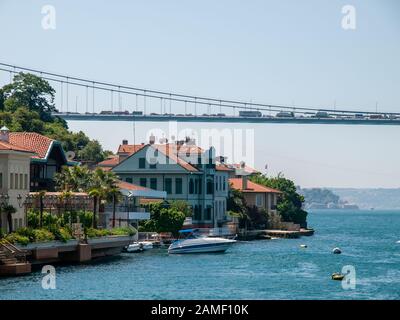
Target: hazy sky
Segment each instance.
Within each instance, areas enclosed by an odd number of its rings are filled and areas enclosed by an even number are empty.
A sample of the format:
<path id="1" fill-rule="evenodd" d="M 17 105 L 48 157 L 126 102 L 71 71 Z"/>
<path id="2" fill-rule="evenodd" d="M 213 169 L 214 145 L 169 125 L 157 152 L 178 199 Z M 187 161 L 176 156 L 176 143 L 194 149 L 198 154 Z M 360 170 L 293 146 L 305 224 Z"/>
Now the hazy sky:
<path id="1" fill-rule="evenodd" d="M 143 1 L 36 1 L 0 0 L 0 28 L 1 32 L 0 61 L 13 64 L 93 79 L 190 94 L 268 103 L 330 107 L 336 102 L 337 107 L 374 111 L 377 103 L 380 111 L 400 111 L 400 1 L 393 0 L 338 1 L 334 0 L 226 1 L 177 1 L 173 0 Z M 255 166 L 262 170 L 267 162 L 270 173 L 283 172 L 304 186 L 400 187 L 399 152 L 400 127 L 356 126 L 243 125 L 238 128 L 255 128 Z M 71 124 L 72 130 L 83 130 L 114 151 L 122 138 L 133 140 L 132 124 L 126 123 L 90 123 L 76 122 Z M 56 30 L 44 30 L 41 26 L 43 5 L 53 5 L 56 10 Z M 353 5 L 356 10 L 356 30 L 344 30 L 341 26 L 343 5 Z M 138 124 L 136 140 L 143 140 L 147 131 L 164 125 L 154 124 Z M 105 96 L 96 107 L 100 109 L 111 102 Z M 5 83 L 10 76 L 0 72 L 0 80 Z M 123 106 L 134 103 L 123 97 Z M 83 99 L 79 95 L 78 106 L 83 105 Z M 212 127 L 224 128 L 226 124 Z M 197 124 L 192 128 L 205 127 Z"/>

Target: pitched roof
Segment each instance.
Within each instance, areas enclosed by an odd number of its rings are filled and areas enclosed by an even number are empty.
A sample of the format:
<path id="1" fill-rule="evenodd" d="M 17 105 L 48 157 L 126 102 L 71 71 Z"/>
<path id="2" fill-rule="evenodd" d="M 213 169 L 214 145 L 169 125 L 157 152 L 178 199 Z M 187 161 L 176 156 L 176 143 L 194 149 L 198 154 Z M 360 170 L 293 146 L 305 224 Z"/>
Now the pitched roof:
<path id="1" fill-rule="evenodd" d="M 0 141 L 0 150 L 15 151 L 30 153 L 34 153 L 29 150 L 25 148 L 3 141 Z"/>
<path id="2" fill-rule="evenodd" d="M 181 153 L 180 154 L 179 150 L 175 144 L 171 144 L 157 145 L 153 144 L 151 146 L 158 150 L 181 166 L 185 169 L 189 171 L 197 172 L 199 170 L 196 168 L 191 164 L 184 160 L 180 157 Z M 199 149 L 192 149 L 196 151 L 195 155 L 199 153 Z"/>
<path id="3" fill-rule="evenodd" d="M 117 153 L 128 153 L 129 155 L 135 153 L 141 149 L 146 145 L 144 144 L 131 145 L 129 144 L 121 144 L 118 149 Z"/>
<path id="4" fill-rule="evenodd" d="M 32 158 L 40 158 L 45 159 L 51 145 L 55 140 L 52 139 L 37 133 L 31 132 L 13 132 L 9 134 L 9 138 L 10 144 L 26 149 L 37 154 Z"/>
<path id="5" fill-rule="evenodd" d="M 102 167 L 113 167 L 119 163 L 119 156 L 113 155 L 106 158 L 106 159 L 98 163 L 97 166 Z"/>
<path id="6" fill-rule="evenodd" d="M 245 193 L 257 192 L 258 193 L 282 193 L 281 191 L 258 184 L 249 180 L 247 182 L 247 188 L 243 190 L 243 179 L 241 178 L 233 178 L 229 179 L 229 181 L 230 185 L 231 183 L 232 188 L 239 190 Z"/>
<path id="7" fill-rule="evenodd" d="M 244 171 L 250 174 L 260 173 L 259 172 L 259 171 L 253 168 L 246 165 L 245 165 L 243 169 L 244 169 Z M 236 169 L 242 169 L 241 164 L 231 164 L 228 166 L 231 166 Z"/>
<path id="8" fill-rule="evenodd" d="M 120 189 L 131 190 L 145 190 L 149 191 L 153 189 L 151 189 L 134 184 L 130 183 L 120 180 L 118 180 L 117 185 Z"/>
<path id="9" fill-rule="evenodd" d="M 235 169 L 223 164 L 217 164 L 216 166 L 216 170 L 219 171 L 234 171 Z"/>
<path id="10" fill-rule="evenodd" d="M 151 146 L 166 156 L 174 161 L 185 169 L 189 171 L 195 172 L 199 171 L 193 165 L 181 158 L 181 157 L 185 156 L 188 152 L 192 155 L 196 155 L 203 152 L 200 147 L 194 145 L 186 146 L 178 146 L 175 144 L 170 144 L 151 144 L 129 145 L 120 145 L 117 153 L 127 153 L 131 156 L 147 146 Z M 114 162 L 117 160 L 112 160 L 104 165 L 104 161 L 98 164 L 101 166 L 115 166 L 120 163 L 121 163 L 127 159 L 126 157 L 123 161 Z"/>

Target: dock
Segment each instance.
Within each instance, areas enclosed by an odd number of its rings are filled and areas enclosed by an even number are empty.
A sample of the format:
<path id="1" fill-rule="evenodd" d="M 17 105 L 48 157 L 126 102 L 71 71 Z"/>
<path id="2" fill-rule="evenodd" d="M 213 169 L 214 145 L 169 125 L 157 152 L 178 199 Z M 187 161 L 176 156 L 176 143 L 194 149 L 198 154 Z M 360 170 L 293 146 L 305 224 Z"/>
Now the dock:
<path id="1" fill-rule="evenodd" d="M 95 259 L 118 255 L 122 252 L 123 248 L 131 243 L 132 238 L 128 236 L 110 236 L 98 238 L 89 239 L 85 242 L 76 240 L 70 240 L 64 243 L 59 241 L 54 241 L 38 243 L 32 243 L 25 246 L 16 246 L 8 243 L 0 245 L 0 276 L 13 276 L 26 274 L 30 273 L 33 265 L 42 265 L 52 263 L 60 263 L 64 262 L 69 263 L 73 262 L 80 263 L 88 262 Z"/>

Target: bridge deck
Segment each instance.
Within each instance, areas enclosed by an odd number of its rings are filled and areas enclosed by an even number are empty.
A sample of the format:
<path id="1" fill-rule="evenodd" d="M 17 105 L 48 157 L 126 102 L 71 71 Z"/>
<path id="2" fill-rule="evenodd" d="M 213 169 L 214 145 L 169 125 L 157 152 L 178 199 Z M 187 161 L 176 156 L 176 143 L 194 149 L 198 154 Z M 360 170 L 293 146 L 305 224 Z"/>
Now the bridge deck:
<path id="1" fill-rule="evenodd" d="M 381 119 L 333 118 L 316 118 L 300 117 L 292 118 L 246 117 L 237 117 L 227 116 L 223 117 L 213 116 L 174 116 L 152 115 L 140 116 L 124 115 L 76 114 L 56 114 L 60 117 L 66 120 L 83 121 L 137 121 L 160 122 L 172 121 L 185 122 L 211 122 L 234 123 L 275 123 L 280 124 L 284 123 L 291 124 L 319 124 L 354 125 L 400 125 L 400 119 Z"/>

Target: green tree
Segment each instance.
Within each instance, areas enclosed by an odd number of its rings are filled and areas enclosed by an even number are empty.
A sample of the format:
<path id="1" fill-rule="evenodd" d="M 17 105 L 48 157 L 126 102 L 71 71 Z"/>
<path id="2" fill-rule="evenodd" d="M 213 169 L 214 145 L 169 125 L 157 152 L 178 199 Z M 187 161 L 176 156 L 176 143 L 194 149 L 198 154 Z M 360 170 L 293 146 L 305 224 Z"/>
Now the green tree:
<path id="1" fill-rule="evenodd" d="M 48 82 L 41 78 L 29 73 L 24 73 L 22 72 L 14 76 L 13 82 L 4 86 L 3 89 L 5 99 L 4 106 L 6 111 L 15 112 L 19 107 L 23 106 L 27 107 L 30 111 L 37 111 L 43 121 L 51 121 L 52 117 L 51 113 L 55 111 L 54 100 L 55 91 Z"/>
<path id="2" fill-rule="evenodd" d="M 101 162 L 104 158 L 103 152 L 100 143 L 96 140 L 92 140 L 87 143 L 78 153 L 78 159 L 84 159 L 87 161 Z"/>
<path id="3" fill-rule="evenodd" d="M 301 226 L 305 227 L 306 225 L 307 212 L 302 209 L 304 201 L 304 197 L 298 193 L 295 185 L 293 181 L 284 177 L 283 173 L 279 173 L 277 177 L 268 177 L 265 175 L 259 174 L 255 176 L 251 177 L 251 180 L 256 183 L 272 188 L 280 190 L 283 194 L 278 201 L 277 208 L 281 216 L 283 221 L 287 222 L 291 222 L 302 225 Z"/>

